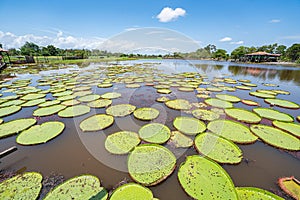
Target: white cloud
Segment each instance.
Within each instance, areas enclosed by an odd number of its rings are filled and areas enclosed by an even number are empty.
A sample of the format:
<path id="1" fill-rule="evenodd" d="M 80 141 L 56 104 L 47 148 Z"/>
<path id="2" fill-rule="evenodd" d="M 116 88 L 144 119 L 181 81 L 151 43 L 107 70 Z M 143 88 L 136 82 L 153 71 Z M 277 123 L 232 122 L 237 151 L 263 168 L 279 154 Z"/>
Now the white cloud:
<path id="1" fill-rule="evenodd" d="M 242 41 L 233 42 L 230 42 L 230 44 L 238 44 L 236 45 L 244 44 L 244 41 L 240 40 Z"/>
<path id="2" fill-rule="evenodd" d="M 219 40 L 221 42 L 227 42 L 232 41 L 232 38 L 228 37 L 225 37 Z"/>
<path id="3" fill-rule="evenodd" d="M 273 19 L 268 22 L 270 23 L 280 23 L 282 21 L 278 19 Z"/>
<path id="4" fill-rule="evenodd" d="M 178 17 L 183 16 L 181 17 L 185 16 L 186 12 L 185 10 L 181 8 L 176 8 L 174 11 L 173 9 L 169 7 L 166 7 L 162 9 L 160 13 L 155 17 L 158 18 L 160 22 L 168 22 L 176 20 Z"/>

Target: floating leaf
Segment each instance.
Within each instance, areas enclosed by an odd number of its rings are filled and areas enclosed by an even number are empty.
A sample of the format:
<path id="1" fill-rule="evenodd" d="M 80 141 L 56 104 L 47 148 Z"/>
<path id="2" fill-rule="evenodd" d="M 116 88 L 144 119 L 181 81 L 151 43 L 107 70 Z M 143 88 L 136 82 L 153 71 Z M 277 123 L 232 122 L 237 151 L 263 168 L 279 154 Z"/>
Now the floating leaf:
<path id="1" fill-rule="evenodd" d="M 259 137 L 262 141 L 276 147 L 288 150 L 292 150 L 299 151 L 300 149 L 300 140 L 297 138 L 281 130 L 277 129 L 276 128 L 264 125 L 252 125 L 250 128 L 253 133 Z"/>
<path id="2" fill-rule="evenodd" d="M 121 94 L 116 92 L 110 92 L 106 93 L 102 95 L 101 94 L 101 98 L 108 99 L 115 99 L 121 97 Z"/>
<path id="3" fill-rule="evenodd" d="M 113 84 L 109 83 L 100 83 L 102 84 L 98 84 L 97 87 L 102 88 L 108 88 L 113 86 Z"/>
<path id="4" fill-rule="evenodd" d="M 231 102 L 229 102 L 222 100 L 214 98 L 208 98 L 210 99 L 206 99 L 204 102 L 208 105 L 213 107 L 222 108 L 232 108 L 233 106 Z"/>
<path id="5" fill-rule="evenodd" d="M 288 122 L 292 122 L 295 120 L 291 116 L 285 113 L 283 113 L 279 111 L 267 108 L 255 108 L 252 110 L 260 116 L 260 117 L 272 120 L 275 120 Z"/>
<path id="6" fill-rule="evenodd" d="M 128 84 L 127 83 L 126 88 L 139 88 L 142 87 L 138 84 Z"/>
<path id="7" fill-rule="evenodd" d="M 0 108 L 0 117 L 4 117 L 5 116 L 10 115 L 19 111 L 20 109 L 21 111 L 21 106 L 11 105 L 13 106 L 11 106 Z"/>
<path id="8" fill-rule="evenodd" d="M 21 105 L 23 107 L 29 107 L 36 106 L 47 101 L 45 100 L 47 99 L 43 98 L 41 99 L 36 99 L 28 101 Z"/>
<path id="9" fill-rule="evenodd" d="M 94 101 L 100 98 L 100 95 L 94 94 L 90 94 L 92 95 L 83 96 L 78 99 L 80 102 L 89 102 Z"/>
<path id="10" fill-rule="evenodd" d="M 108 99 L 97 99 L 99 100 L 92 101 L 87 104 L 89 107 L 96 108 L 102 108 L 110 106 L 112 104 L 112 100 Z"/>
<path id="11" fill-rule="evenodd" d="M 217 120 L 210 122 L 207 127 L 207 129 L 218 135 L 219 135 L 234 142 L 243 144 L 252 143 L 256 141 L 257 137 L 251 133 L 251 132 L 248 127 L 238 122 L 229 120 Z"/>
<path id="12" fill-rule="evenodd" d="M 300 138 L 300 124 L 285 122 L 277 121 L 273 121 L 273 125 L 278 128 L 280 129 L 288 132 L 299 138 Z"/>
<path id="13" fill-rule="evenodd" d="M 277 94 L 289 95 L 291 93 L 289 92 L 284 90 L 280 90 L 276 89 L 278 90 L 271 90 Z"/>
<path id="14" fill-rule="evenodd" d="M 73 94 L 73 91 L 64 91 L 62 92 L 55 93 L 51 96 L 56 97 L 61 97 Z M 53 91 L 52 92 L 53 94 Z"/>
<path id="15" fill-rule="evenodd" d="M 154 200 L 153 197 L 152 191 L 149 189 L 138 184 L 134 183 L 127 183 L 117 188 L 112 194 L 110 198 L 110 200 Z"/>
<path id="16" fill-rule="evenodd" d="M 57 98 L 57 100 L 61 101 L 65 101 L 75 99 L 76 97 L 76 95 L 65 95 L 67 96 L 62 96 Z"/>
<path id="17" fill-rule="evenodd" d="M 32 118 L 28 118 L 26 119 L 17 119 L 12 121 L 6 122 L 0 125 L 0 138 L 6 137 L 11 135 L 16 134 L 30 127 L 36 123 L 36 120 Z"/>
<path id="18" fill-rule="evenodd" d="M 139 133 L 140 138 L 145 141 L 151 143 L 162 144 L 166 142 L 170 137 L 171 133 L 170 129 L 166 126 L 162 124 L 158 123 L 152 123 L 144 125 L 140 128 Z"/>
<path id="19" fill-rule="evenodd" d="M 64 118 L 73 117 L 80 116 L 86 114 L 90 112 L 90 107 L 85 105 L 76 105 L 74 106 L 65 108 L 67 109 L 61 110 L 59 113 L 58 111 L 58 116 L 61 117 L 66 117 Z"/>
<path id="20" fill-rule="evenodd" d="M 265 99 L 265 102 L 270 103 L 268 104 L 274 105 L 285 108 L 298 109 L 300 108 L 300 106 L 297 104 L 293 102 L 281 99 Z"/>
<path id="21" fill-rule="evenodd" d="M 206 130 L 206 126 L 205 123 L 197 119 L 190 117 L 176 117 L 174 121 L 173 120 L 173 124 L 175 128 L 183 133 L 190 135 L 196 135 L 196 134 L 204 132 Z"/>
<path id="22" fill-rule="evenodd" d="M 5 102 L 1 104 L 0 103 L 0 107 L 5 107 L 14 105 L 18 106 L 16 105 L 20 105 L 24 103 L 25 103 L 25 101 L 17 99 L 18 100 L 12 100 Z"/>
<path id="23" fill-rule="evenodd" d="M 259 92 L 250 92 L 249 94 L 256 97 L 261 98 L 276 98 L 275 95 L 265 93 Z"/>
<path id="24" fill-rule="evenodd" d="M 179 86 L 178 91 L 187 92 L 194 92 L 194 88 L 190 87 L 180 87 Z"/>
<path id="25" fill-rule="evenodd" d="M 92 91 L 88 90 L 86 91 L 80 91 L 76 92 L 71 95 L 66 95 L 68 96 L 72 96 L 79 97 L 88 95 L 94 93 Z M 66 98 L 65 100 L 67 100 Z"/>
<path id="26" fill-rule="evenodd" d="M 135 111 L 136 107 L 130 104 L 117 104 L 119 105 L 114 105 L 107 108 L 106 110 L 106 114 L 111 115 L 115 117 L 123 117 L 129 115 Z"/>
<path id="27" fill-rule="evenodd" d="M 107 191 L 102 187 L 101 187 L 99 179 L 97 177 L 90 175 L 82 175 L 70 179 L 57 186 L 47 194 L 44 200 L 63 199 L 70 199 L 83 200 L 92 199 L 94 198 L 98 200 L 106 200 L 108 196 Z"/>
<path id="28" fill-rule="evenodd" d="M 132 149 L 140 143 L 140 140 L 138 134 L 134 132 L 126 131 L 119 131 L 121 132 L 117 132 L 108 136 L 107 137 L 105 141 L 105 146 L 106 150 L 113 154 L 125 154 L 129 153 Z"/>
<path id="29" fill-rule="evenodd" d="M 164 97 L 160 97 L 156 99 L 156 101 L 161 102 L 165 102 L 171 100 L 167 97 L 163 96 Z"/>
<path id="30" fill-rule="evenodd" d="M 238 198 L 237 194 L 235 190 L 234 185 L 230 177 L 224 169 L 219 165 L 215 162 L 205 158 L 197 155 L 187 157 L 185 162 L 180 165 L 178 172 L 178 179 L 181 185 L 185 191 L 188 195 L 195 199 L 226 199 L 237 200 Z"/>
<path id="31" fill-rule="evenodd" d="M 42 175 L 36 172 L 25 172 L 25 173 L 18 175 L 15 176 L 0 183 L 0 199 L 7 200 L 34 200 L 38 198 L 42 186 L 41 181 L 42 183 Z"/>
<path id="32" fill-rule="evenodd" d="M 61 134 L 63 131 L 65 127 L 64 123 L 56 121 L 49 121 L 51 122 L 47 122 L 40 124 L 42 125 L 36 125 L 31 127 L 27 130 L 24 131 L 20 133 L 16 139 L 17 144 L 28 145 L 33 145 L 38 144 L 45 143 Z"/>
<path id="33" fill-rule="evenodd" d="M 238 195 L 240 199 L 245 200 L 259 200 L 257 199 L 264 200 L 284 200 L 284 199 L 270 192 L 259 188 L 249 187 L 236 187 L 236 190 Z"/>
<path id="34" fill-rule="evenodd" d="M 51 101 L 47 101 L 43 103 L 39 104 L 38 103 L 38 107 L 46 107 L 59 104 L 61 102 L 58 100 L 49 100 Z"/>
<path id="35" fill-rule="evenodd" d="M 193 140 L 185 135 L 178 131 L 173 131 L 172 130 L 171 135 L 169 142 L 177 148 L 187 148 L 192 146 L 193 144 Z"/>
<path id="36" fill-rule="evenodd" d="M 199 119 L 207 121 L 212 121 L 217 119 L 221 116 L 219 114 L 210 110 L 202 109 L 197 109 L 192 111 L 193 116 Z"/>
<path id="37" fill-rule="evenodd" d="M 168 94 L 172 93 L 172 90 L 168 89 L 158 89 L 157 92 L 163 94 Z"/>
<path id="38" fill-rule="evenodd" d="M 160 112 L 156 109 L 154 108 L 150 108 L 146 107 L 144 108 L 140 108 L 134 111 L 134 113 L 133 113 L 136 118 L 142 120 L 152 120 L 158 117 L 159 113 Z"/>
<path id="39" fill-rule="evenodd" d="M 20 98 L 23 100 L 31 100 L 38 99 L 42 98 L 46 96 L 45 94 L 28 94 Z"/>
<path id="40" fill-rule="evenodd" d="M 110 126 L 114 123 L 114 119 L 112 116 L 104 114 L 96 114 L 98 115 L 94 115 L 88 118 L 87 118 L 80 123 L 80 127 L 82 131 L 95 131 L 102 130 Z"/>
<path id="41" fill-rule="evenodd" d="M 128 169 L 129 173 L 133 180 L 144 185 L 149 186 L 155 185 L 161 182 L 167 178 L 174 171 L 176 162 L 176 158 L 172 152 L 166 148 L 162 146 L 154 144 L 145 144 L 135 147 L 128 157 Z"/>
<path id="42" fill-rule="evenodd" d="M 300 198 L 300 181 L 298 180 L 293 176 L 292 177 L 288 177 L 280 178 L 278 181 L 278 183 L 281 189 L 289 195 L 293 197 L 294 199 L 299 200 Z"/>
<path id="43" fill-rule="evenodd" d="M 75 99 L 70 99 L 72 100 L 63 101 L 61 104 L 65 106 L 74 106 L 80 104 L 80 102 L 79 101 Z"/>
<path id="44" fill-rule="evenodd" d="M 240 85 L 234 87 L 241 90 L 250 90 L 253 88 L 249 87 Z"/>
<path id="45" fill-rule="evenodd" d="M 236 164 L 241 162 L 242 160 L 242 152 L 238 146 L 232 142 L 223 138 L 218 136 L 211 133 L 204 133 L 196 136 L 195 141 L 195 146 L 198 152 L 220 163 L 232 164 Z"/>
<path id="46" fill-rule="evenodd" d="M 165 105 L 170 108 L 177 110 L 187 110 L 191 109 L 192 106 L 191 105 L 189 102 L 189 101 L 182 99 L 176 99 L 174 100 L 170 100 L 165 102 Z"/>
<path id="47" fill-rule="evenodd" d="M 218 94 L 217 93 L 216 98 L 226 101 L 228 101 L 234 103 L 236 103 L 240 101 L 241 99 L 235 96 L 226 94 Z"/>
<path id="48" fill-rule="evenodd" d="M 4 123 L 3 122 L 3 119 L 0 119 L 0 124 Z"/>
<path id="49" fill-rule="evenodd" d="M 62 110 L 66 108 L 66 106 L 62 105 L 52 105 L 54 106 L 45 107 L 36 109 L 35 111 L 34 109 L 33 116 L 39 116 L 39 117 L 52 115 L 57 113 Z"/>
<path id="50" fill-rule="evenodd" d="M 249 106 L 258 106 L 260 105 L 256 102 L 251 100 L 248 100 L 244 99 L 246 100 L 241 100 L 241 102 Z"/>
<path id="51" fill-rule="evenodd" d="M 256 114 L 252 112 L 245 109 L 239 108 L 231 108 L 229 109 L 225 109 L 225 113 L 229 116 L 239 121 L 249 123 L 259 123 L 261 120 L 261 118 Z"/>

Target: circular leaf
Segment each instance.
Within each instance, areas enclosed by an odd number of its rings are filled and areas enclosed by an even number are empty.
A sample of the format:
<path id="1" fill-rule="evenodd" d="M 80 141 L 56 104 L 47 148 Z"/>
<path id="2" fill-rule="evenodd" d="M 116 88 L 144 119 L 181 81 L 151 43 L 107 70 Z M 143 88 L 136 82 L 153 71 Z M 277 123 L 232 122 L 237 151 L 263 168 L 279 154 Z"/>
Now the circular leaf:
<path id="1" fill-rule="evenodd" d="M 99 100 L 92 101 L 87 104 L 89 107 L 96 108 L 103 108 L 108 106 L 112 104 L 112 100 L 108 99 L 97 99 Z"/>
<path id="2" fill-rule="evenodd" d="M 174 121 L 173 120 L 173 124 L 175 128 L 183 133 L 190 135 L 195 135 L 199 133 L 203 132 L 206 130 L 206 126 L 205 123 L 197 119 L 190 117 L 176 117 Z"/>
<path id="3" fill-rule="evenodd" d="M 210 99 L 206 99 L 204 102 L 208 105 L 213 107 L 222 108 L 232 108 L 233 106 L 231 102 L 229 102 L 222 100 L 214 98 L 208 98 Z"/>
<path id="4" fill-rule="evenodd" d="M 152 191 L 149 189 L 138 184 L 134 183 L 127 183 L 117 188 L 112 194 L 110 198 L 110 200 L 154 200 L 153 197 Z"/>
<path id="5" fill-rule="evenodd" d="M 38 99 L 42 98 L 46 96 L 45 94 L 28 94 L 20 98 L 23 100 L 31 100 Z"/>
<path id="6" fill-rule="evenodd" d="M 285 108 L 298 109 L 300 108 L 300 106 L 297 104 L 293 102 L 281 99 L 265 99 L 265 102 L 270 103 L 268 104 L 274 105 Z"/>
<path id="7" fill-rule="evenodd" d="M 273 125 L 278 128 L 280 129 L 288 132 L 299 138 L 300 138 L 300 124 L 285 122 L 277 121 L 273 121 Z"/>
<path id="8" fill-rule="evenodd" d="M 107 108 L 106 110 L 106 114 L 111 115 L 115 117 L 123 117 L 129 115 L 135 111 L 136 107 L 130 104 L 117 104 L 119 105 L 114 105 Z"/>
<path id="9" fill-rule="evenodd" d="M 102 95 L 101 94 L 101 98 L 108 99 L 115 99 L 121 97 L 121 94 L 116 92 L 110 92 L 106 93 Z"/>
<path id="10" fill-rule="evenodd" d="M 106 150 L 113 154 L 126 154 L 129 152 L 136 146 L 140 143 L 140 140 L 137 133 L 128 131 L 120 131 L 122 132 L 117 132 L 108 136 L 107 137 L 105 141 L 105 146 Z"/>
<path id="11" fill-rule="evenodd" d="M 162 144 L 166 142 L 170 137 L 171 132 L 169 128 L 166 126 L 162 124 L 158 123 L 152 123 L 144 125 L 140 128 L 139 133 L 140 138 L 145 141 L 151 143 Z"/>
<path id="12" fill-rule="evenodd" d="M 179 110 L 187 110 L 191 109 L 192 106 L 191 105 L 189 102 L 189 101 L 182 99 L 176 99 L 174 100 L 170 100 L 165 102 L 166 106 L 172 109 Z"/>
<path id="13" fill-rule="evenodd" d="M 159 113 L 160 112 L 156 109 L 154 108 L 150 108 L 144 107 L 146 108 L 140 108 L 134 111 L 134 113 L 133 113 L 136 118 L 142 120 L 152 120 L 158 117 Z"/>
<path id="14" fill-rule="evenodd" d="M 100 98 L 100 95 L 94 94 L 90 94 L 92 95 L 83 96 L 78 99 L 80 102 L 89 102 L 94 101 Z"/>
<path id="15" fill-rule="evenodd" d="M 54 106 L 45 107 L 36 109 L 33 113 L 33 116 L 39 116 L 39 117 L 52 115 L 55 114 L 60 111 L 66 108 L 66 106 L 62 105 L 52 105 Z"/>
<path id="16" fill-rule="evenodd" d="M 11 105 L 13 106 L 11 106 L 0 108 L 0 117 L 4 117 L 5 116 L 10 115 L 19 111 L 20 109 L 21 111 L 21 106 Z"/>
<path id="17" fill-rule="evenodd" d="M 193 116 L 199 119 L 207 121 L 212 121 L 217 119 L 221 116 L 219 114 L 210 110 L 201 109 L 197 109 L 192 111 Z"/>
<path id="18" fill-rule="evenodd" d="M 58 111 L 58 116 L 61 117 L 66 117 L 64 118 L 73 117 L 80 116 L 86 114 L 90 112 L 90 107 L 89 107 L 85 105 L 74 105 L 76 106 L 68 107 L 65 109 L 59 112 Z"/>
<path id="19" fill-rule="evenodd" d="M 232 108 L 230 109 L 225 109 L 225 113 L 229 116 L 239 121 L 249 123 L 259 123 L 261 120 L 261 118 L 256 114 L 252 112 L 245 109 L 237 108 Z"/>
<path id="20" fill-rule="evenodd" d="M 265 93 L 259 92 L 250 92 L 249 94 L 256 97 L 261 98 L 275 98 L 275 95 Z"/>
<path id="21" fill-rule="evenodd" d="M 25 119 L 19 119 L 7 122 L 4 123 L 0 125 L 0 138 L 6 137 L 20 132 L 28 128 L 36 123 L 36 120 L 32 118 L 29 118 Z"/>
<path id="22" fill-rule="evenodd" d="M 192 146 L 193 144 L 193 140 L 185 135 L 178 131 L 172 131 L 171 134 L 171 136 L 169 141 L 171 145 L 173 145 L 177 148 L 187 148 Z"/>
<path id="23" fill-rule="evenodd" d="M 259 200 L 257 199 L 264 200 L 284 200 L 284 199 L 268 191 L 262 189 L 251 187 L 236 187 L 236 190 L 238 195 L 240 199 L 247 200 Z"/>
<path id="24" fill-rule="evenodd" d="M 275 120 L 288 122 L 292 122 L 295 120 L 291 116 L 285 113 L 279 112 L 279 111 L 267 108 L 255 108 L 252 110 L 260 116 L 260 117 L 272 120 Z"/>
<path id="25" fill-rule="evenodd" d="M 114 119 L 112 116 L 103 114 L 96 114 L 98 115 L 94 115 L 88 118 L 87 118 L 80 123 L 80 127 L 82 131 L 95 131 L 102 130 L 110 126 L 114 123 Z"/>
<path id="26" fill-rule="evenodd" d="M 240 101 L 241 99 L 235 96 L 226 94 L 217 94 L 216 96 L 217 98 L 222 100 L 231 102 L 236 103 Z"/>

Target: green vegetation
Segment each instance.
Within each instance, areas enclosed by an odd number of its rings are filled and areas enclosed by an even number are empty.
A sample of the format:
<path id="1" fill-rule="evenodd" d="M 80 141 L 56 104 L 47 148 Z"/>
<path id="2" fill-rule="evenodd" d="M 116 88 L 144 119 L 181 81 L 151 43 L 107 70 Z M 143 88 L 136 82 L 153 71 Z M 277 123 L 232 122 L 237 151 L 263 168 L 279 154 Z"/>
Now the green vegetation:
<path id="1" fill-rule="evenodd" d="M 127 183 L 117 188 L 112 194 L 110 200 L 142 200 L 140 199 L 147 200 L 153 200 L 153 195 L 151 190 L 138 184 L 134 183 Z"/>
<path id="2" fill-rule="evenodd" d="M 259 188 L 249 187 L 236 187 L 236 190 L 238 195 L 240 199 L 247 200 L 258 200 L 256 199 L 265 200 L 284 200 L 284 199 L 270 192 Z"/>
<path id="3" fill-rule="evenodd" d="M 129 153 L 132 149 L 140 143 L 140 140 L 138 134 L 134 132 L 126 131 L 121 131 L 112 134 L 108 136 L 107 137 L 105 141 L 105 146 L 106 150 L 113 154 L 125 154 Z"/>

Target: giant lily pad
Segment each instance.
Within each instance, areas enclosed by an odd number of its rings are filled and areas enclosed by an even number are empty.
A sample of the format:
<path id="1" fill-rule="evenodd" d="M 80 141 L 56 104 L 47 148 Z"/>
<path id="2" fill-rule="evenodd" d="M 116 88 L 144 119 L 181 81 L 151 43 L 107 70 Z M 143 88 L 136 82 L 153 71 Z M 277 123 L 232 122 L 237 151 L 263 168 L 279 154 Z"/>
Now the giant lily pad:
<path id="1" fill-rule="evenodd" d="M 87 104 L 89 107 L 96 108 L 103 108 L 108 106 L 112 104 L 112 100 L 108 99 L 97 99 L 99 100 L 92 101 Z"/>
<path id="2" fill-rule="evenodd" d="M 245 99 L 240 101 L 246 105 L 251 106 L 258 106 L 260 105 L 256 102 L 251 100 L 247 100 Z"/>
<path id="3" fill-rule="evenodd" d="M 213 134 L 211 133 L 204 133 L 196 136 L 195 141 L 195 146 L 198 152 L 220 163 L 235 164 L 240 163 L 242 159 L 242 152 L 238 146 L 232 142 L 221 137 Z"/>
<path id="4" fill-rule="evenodd" d="M 238 195 L 240 199 L 245 200 L 280 200 L 284 200 L 284 199 L 268 191 L 262 189 L 251 187 L 236 187 L 236 190 Z"/>
<path id="5" fill-rule="evenodd" d="M 64 92 L 59 92 L 55 93 L 51 96 L 55 97 L 61 97 L 73 94 L 73 91 L 62 91 Z M 51 92 L 53 93 L 53 91 Z"/>
<path id="6" fill-rule="evenodd" d="M 72 100 L 67 100 L 62 102 L 61 104 L 67 106 L 74 106 L 80 104 L 80 102 L 79 101 L 75 99 L 70 99 Z"/>
<path id="7" fill-rule="evenodd" d="M 54 105 L 52 106 L 39 108 L 35 110 L 34 109 L 33 116 L 39 116 L 39 117 L 52 115 L 55 114 L 60 111 L 66 108 L 66 106 L 62 105 Z"/>
<path id="8" fill-rule="evenodd" d="M 59 104 L 61 102 L 58 100 L 49 100 L 51 101 L 47 101 L 43 103 L 39 104 L 38 103 L 38 107 L 49 107 L 50 106 Z"/>
<path id="9" fill-rule="evenodd" d="M 221 116 L 219 114 L 210 110 L 202 109 L 197 109 L 192 111 L 193 116 L 199 119 L 207 121 L 212 121 L 217 119 Z"/>
<path id="10" fill-rule="evenodd" d="M 182 99 L 177 99 L 173 100 L 170 100 L 165 102 L 166 106 L 173 109 L 178 110 L 187 110 L 191 109 L 192 106 L 191 105 L 189 101 Z"/>
<path id="11" fill-rule="evenodd" d="M 45 100 L 47 99 L 43 98 L 41 99 L 36 99 L 28 101 L 21 105 L 23 107 L 30 107 L 38 105 L 47 101 Z"/>
<path id="12" fill-rule="evenodd" d="M 104 114 L 96 114 L 98 115 L 94 115 L 88 118 L 87 118 L 80 123 L 80 127 L 82 131 L 95 131 L 102 130 L 110 126 L 114 123 L 114 119 L 112 116 Z"/>
<path id="13" fill-rule="evenodd" d="M 297 104 L 293 102 L 281 99 L 265 99 L 265 102 L 270 103 L 268 104 L 274 105 L 285 108 L 297 109 L 300 108 L 300 106 Z"/>
<path id="14" fill-rule="evenodd" d="M 20 98 L 23 100 L 31 100 L 38 99 L 42 98 L 46 96 L 45 94 L 40 94 L 36 93 L 38 94 L 28 94 Z"/>
<path id="15" fill-rule="evenodd" d="M 288 132 L 299 138 L 300 138 L 300 124 L 285 122 L 277 121 L 273 121 L 273 125 L 278 128 L 280 129 Z"/>
<path id="16" fill-rule="evenodd" d="M 185 135 L 178 131 L 172 131 L 171 134 L 171 136 L 169 141 L 171 145 L 173 145 L 177 148 L 187 148 L 192 146 L 193 144 L 193 140 Z"/>
<path id="17" fill-rule="evenodd" d="M 199 133 L 203 132 L 206 130 L 206 126 L 205 123 L 195 118 L 189 117 L 176 117 L 174 121 L 173 122 L 174 127 L 178 130 L 188 135 L 195 135 Z"/>
<path id="18" fill-rule="evenodd" d="M 68 117 L 73 117 L 80 116 L 86 114 L 90 112 L 90 107 L 85 105 L 74 105 L 76 106 L 67 107 L 66 109 L 62 110 L 59 112 L 58 111 L 58 116 L 67 118 Z"/>
<path id="19" fill-rule="evenodd" d="M 217 98 L 222 100 L 231 102 L 235 103 L 240 101 L 241 99 L 235 96 L 226 94 L 217 94 L 216 96 Z"/>
<path id="20" fill-rule="evenodd" d="M 11 105 L 13 106 L 11 106 L 0 108 L 0 117 L 4 117 L 5 116 L 10 115 L 19 111 L 20 109 L 21 111 L 21 106 Z"/>
<path id="21" fill-rule="evenodd" d="M 224 169 L 219 165 L 215 162 L 205 158 L 197 155 L 187 157 L 185 162 L 181 164 L 181 165 L 178 171 L 178 178 L 181 185 L 185 191 L 190 196 L 195 199 L 226 199 L 237 200 L 238 198 L 237 194 L 235 190 L 234 185 L 230 177 Z"/>
<path id="22" fill-rule="evenodd" d="M 14 100 L 12 100 L 5 102 L 1 104 L 0 103 L 0 107 L 4 107 L 16 105 L 20 105 L 24 103 L 25 103 L 25 101 L 18 99 Z"/>
<path id="23" fill-rule="evenodd" d="M 36 125 L 31 127 L 27 130 L 24 131 L 20 133 L 16 139 L 16 142 L 23 145 L 33 145 L 38 144 L 45 143 L 62 133 L 65 127 L 64 123 L 56 121 L 49 121 L 51 122 L 46 122 L 40 125 Z"/>
<path id="24" fill-rule="evenodd" d="M 300 149 L 300 140 L 297 138 L 281 130 L 277 129 L 276 128 L 264 125 L 252 125 L 250 128 L 253 133 L 266 143 L 276 147 L 288 150 L 292 150 L 299 151 Z"/>
<path id="25" fill-rule="evenodd" d="M 259 123 L 261 120 L 261 118 L 256 114 L 252 112 L 245 109 L 237 108 L 231 108 L 229 109 L 225 109 L 225 113 L 229 116 L 239 121 L 249 123 Z"/>
<path id="26" fill-rule="evenodd" d="M 280 178 L 278 181 L 278 183 L 281 189 L 288 194 L 294 198 L 294 199 L 299 200 L 300 198 L 300 181 L 296 179 L 296 178 L 292 176 L 293 177 L 288 177 Z"/>
<path id="27" fill-rule="evenodd" d="M 91 94 L 89 95 L 80 97 L 78 100 L 81 102 L 89 102 L 94 101 L 100 98 L 100 95 L 95 94 Z"/>
<path id="28" fill-rule="evenodd" d="M 154 200 L 153 197 L 152 191 L 149 189 L 138 184 L 134 183 L 127 183 L 117 188 L 112 194 L 110 198 L 110 200 Z"/>
<path id="29" fill-rule="evenodd" d="M 146 107 L 144 108 L 140 108 L 134 111 L 134 113 L 133 113 L 136 118 L 142 120 L 152 120 L 158 117 L 159 113 L 160 112 L 156 109 L 154 108 L 150 108 Z"/>
<path id="30" fill-rule="evenodd" d="M 253 111 L 263 118 L 269 119 L 271 120 L 275 120 L 288 122 L 292 122 L 294 121 L 293 117 L 285 113 L 283 113 L 279 111 L 273 109 L 265 108 L 254 108 Z"/>
<path id="31" fill-rule="evenodd" d="M 16 134 L 28 128 L 36 123 L 36 120 L 32 118 L 29 118 L 25 119 L 19 119 L 7 122 L 0 125 L 0 138 L 9 136 L 15 134 Z"/>
<path id="32" fill-rule="evenodd" d="M 176 162 L 176 158 L 172 152 L 166 148 L 162 146 L 154 144 L 145 144 L 135 147 L 128 157 L 128 169 L 129 173 L 133 180 L 147 186 L 156 185 L 164 180 L 174 171 Z"/>
<path id="33" fill-rule="evenodd" d="M 208 129 L 209 130 L 216 134 L 226 138 L 234 142 L 243 144 L 252 143 L 256 141 L 257 137 L 251 133 L 251 132 L 248 127 L 238 122 L 233 121 L 229 120 L 217 120 L 210 122 L 207 127 Z"/>
<path id="34" fill-rule="evenodd" d="M 220 108 L 232 108 L 233 106 L 231 102 L 226 101 L 214 98 L 208 98 L 210 99 L 206 99 L 204 102 L 210 106 Z"/>
<path id="35" fill-rule="evenodd" d="M 48 193 L 44 199 L 44 200 L 63 199 L 68 199 L 85 200 L 89 199 L 106 200 L 108 196 L 107 191 L 102 187 L 101 187 L 99 179 L 97 177 L 90 175 L 80 175 L 82 176 L 75 177 L 68 180 L 54 188 L 53 190 Z"/>
<path id="36" fill-rule="evenodd" d="M 141 139 L 147 142 L 159 144 L 165 143 L 170 137 L 171 132 L 169 128 L 166 126 L 162 124 L 158 123 L 149 123 L 151 124 L 147 124 L 141 127 L 139 131 L 139 135 Z"/>
<path id="37" fill-rule="evenodd" d="M 275 98 L 275 95 L 265 93 L 259 92 L 250 92 L 249 94 L 256 97 L 261 98 Z"/>
<path id="38" fill-rule="evenodd" d="M 40 191 L 42 187 L 41 180 L 42 182 L 42 175 L 36 172 L 26 172 L 23 174 L 17 175 L 0 183 L 0 199 L 7 200 L 34 200 L 38 198 Z"/>
<path id="39" fill-rule="evenodd" d="M 115 117 L 123 117 L 129 115 L 134 112 L 134 111 L 136 108 L 136 106 L 129 104 L 117 104 L 119 105 L 114 105 L 109 107 L 106 109 L 106 113 L 109 115 L 111 115 Z"/>
<path id="40" fill-rule="evenodd" d="M 140 140 L 138 134 L 134 132 L 126 131 L 122 131 L 110 135 L 108 136 L 107 137 L 105 141 L 105 146 L 106 150 L 113 154 L 126 154 L 129 152 L 136 146 L 140 143 Z"/>
<path id="41" fill-rule="evenodd" d="M 101 94 L 101 98 L 108 99 L 115 99 L 121 97 L 121 94 L 116 92 L 110 92 L 106 93 L 102 95 Z"/>

